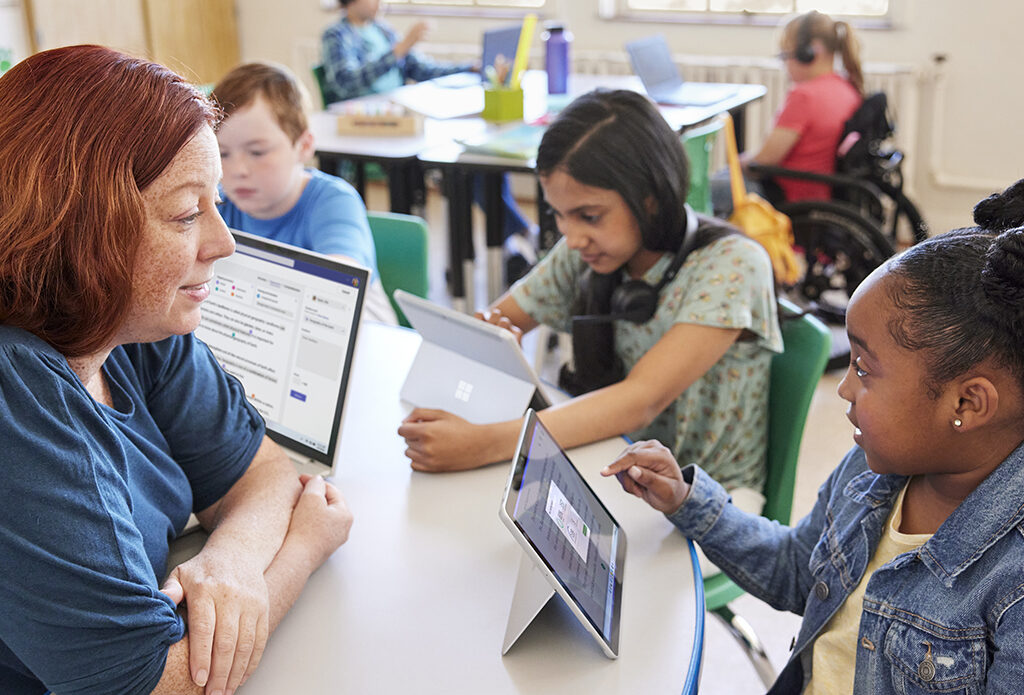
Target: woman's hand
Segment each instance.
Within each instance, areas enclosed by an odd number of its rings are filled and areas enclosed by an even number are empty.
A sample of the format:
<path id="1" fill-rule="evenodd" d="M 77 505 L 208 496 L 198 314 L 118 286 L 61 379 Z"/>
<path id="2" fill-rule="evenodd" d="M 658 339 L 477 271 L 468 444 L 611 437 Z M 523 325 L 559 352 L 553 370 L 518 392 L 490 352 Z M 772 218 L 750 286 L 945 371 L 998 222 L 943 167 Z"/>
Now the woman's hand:
<path id="1" fill-rule="evenodd" d="M 523 331 L 513 323 L 511 319 L 501 311 L 501 309 L 495 306 L 482 312 L 476 312 L 475 317 L 491 324 L 498 326 L 507 330 L 515 336 L 517 343 L 521 345 Z"/>
<path id="2" fill-rule="evenodd" d="M 161 590 L 177 604 L 186 601 L 188 608 L 187 620 L 189 636 L 189 670 L 195 683 L 206 688 L 207 693 L 232 691 L 256 668 L 261 658 L 269 633 L 269 598 L 262 567 L 251 561 L 242 547 L 231 558 L 221 553 L 205 555 L 201 552 L 172 571 Z"/>
<path id="3" fill-rule="evenodd" d="M 315 566 L 319 566 L 339 547 L 347 541 L 353 521 L 353 516 L 341 492 L 332 484 L 321 477 L 302 474 L 299 481 L 303 484 L 303 489 L 294 509 L 284 544 L 297 544 L 309 554 Z"/>
<path id="4" fill-rule="evenodd" d="M 189 667 L 194 683 L 206 686 L 206 693 L 234 690 L 251 674 L 260 661 L 270 629 L 268 593 L 262 570 L 249 561 L 243 548 L 239 548 L 239 553 L 229 558 L 222 554 L 215 556 L 200 554 L 172 570 L 162 589 L 177 605 L 187 598 L 189 635 Z M 310 571 L 324 562 L 329 555 L 347 540 L 353 518 L 342 495 L 335 486 L 318 476 L 301 475 L 302 491 L 295 505 L 282 549 L 287 545 L 292 558 L 301 557 Z"/>
<path id="5" fill-rule="evenodd" d="M 627 447 L 619 457 L 601 471 L 601 475 L 608 476 L 615 475 L 624 489 L 628 492 L 644 500 L 655 509 L 669 515 L 679 509 L 689 492 L 690 486 L 683 480 L 682 473 L 670 450 L 658 441 L 649 440 L 635 443 Z"/>
<path id="6" fill-rule="evenodd" d="M 454 471 L 475 468 L 489 462 L 485 455 L 487 439 L 483 426 L 472 424 L 461 418 L 446 411 L 433 409 L 417 408 L 404 419 L 397 433 L 406 440 L 407 448 L 405 452 L 414 470 L 428 472 Z"/>

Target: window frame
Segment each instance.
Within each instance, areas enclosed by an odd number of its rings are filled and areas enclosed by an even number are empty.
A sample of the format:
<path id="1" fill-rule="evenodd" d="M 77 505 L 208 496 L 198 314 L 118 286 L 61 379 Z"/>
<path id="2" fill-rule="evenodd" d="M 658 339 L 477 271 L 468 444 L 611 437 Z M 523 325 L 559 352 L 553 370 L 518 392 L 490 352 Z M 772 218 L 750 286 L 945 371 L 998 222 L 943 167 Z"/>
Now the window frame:
<path id="1" fill-rule="evenodd" d="M 551 10 L 552 0 L 542 0 L 540 6 L 475 4 L 469 5 L 436 4 L 428 3 L 414 3 L 410 0 L 389 0 L 387 4 L 386 15 L 408 16 L 445 17 L 470 17 L 486 19 L 522 19 L 524 13 L 531 12 L 537 14 L 542 21 Z M 501 0 L 491 0 L 496 3 Z M 471 0 L 475 3 L 480 0 Z"/>
<path id="2" fill-rule="evenodd" d="M 781 19 L 791 15 L 790 13 L 695 11 L 638 10 L 630 8 L 627 0 L 597 0 L 597 16 L 606 21 L 625 21 L 641 23 L 661 23 L 777 27 Z M 886 15 L 865 15 L 830 13 L 832 17 L 843 20 L 860 29 L 892 29 L 896 24 L 897 9 L 898 0 L 888 0 L 888 9 Z"/>

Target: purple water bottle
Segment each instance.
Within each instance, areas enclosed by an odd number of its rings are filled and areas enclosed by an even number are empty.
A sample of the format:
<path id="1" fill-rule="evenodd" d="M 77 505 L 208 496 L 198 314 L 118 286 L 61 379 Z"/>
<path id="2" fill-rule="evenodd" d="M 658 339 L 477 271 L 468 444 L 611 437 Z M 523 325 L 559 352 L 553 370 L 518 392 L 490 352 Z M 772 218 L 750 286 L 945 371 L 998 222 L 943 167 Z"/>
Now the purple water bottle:
<path id="1" fill-rule="evenodd" d="M 567 90 L 567 85 L 569 69 L 569 46 L 573 36 L 566 31 L 561 22 L 546 22 L 543 37 L 545 44 L 545 64 L 548 80 L 548 94 L 565 94 Z"/>

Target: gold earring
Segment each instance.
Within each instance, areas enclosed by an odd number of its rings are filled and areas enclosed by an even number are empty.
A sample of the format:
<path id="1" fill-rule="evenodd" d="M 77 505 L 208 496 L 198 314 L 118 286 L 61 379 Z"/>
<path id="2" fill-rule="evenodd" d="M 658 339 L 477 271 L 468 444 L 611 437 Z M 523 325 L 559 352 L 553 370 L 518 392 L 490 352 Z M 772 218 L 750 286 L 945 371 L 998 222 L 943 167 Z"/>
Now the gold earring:
<path id="1" fill-rule="evenodd" d="M 956 418 L 953 422 L 954 427 L 961 427 L 963 423 L 961 419 L 960 418 Z"/>

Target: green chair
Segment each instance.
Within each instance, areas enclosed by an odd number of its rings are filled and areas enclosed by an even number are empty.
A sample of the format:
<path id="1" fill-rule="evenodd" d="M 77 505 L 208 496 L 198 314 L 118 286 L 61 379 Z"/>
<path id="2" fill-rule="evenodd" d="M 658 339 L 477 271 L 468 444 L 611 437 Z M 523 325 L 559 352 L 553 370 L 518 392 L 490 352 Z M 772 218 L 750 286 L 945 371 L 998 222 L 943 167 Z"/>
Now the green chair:
<path id="1" fill-rule="evenodd" d="M 376 251 L 377 263 L 381 281 L 402 326 L 410 327 L 409 323 L 393 299 L 393 291 L 399 288 L 423 298 L 427 298 L 428 286 L 428 228 L 425 220 L 417 216 L 386 212 L 371 212 L 367 215 Z"/>
<path id="2" fill-rule="evenodd" d="M 716 138 L 723 125 L 722 120 L 716 120 L 703 126 L 686 130 L 682 135 L 683 146 L 686 151 L 690 166 L 690 181 L 687 201 L 695 211 L 709 215 L 713 214 L 711 199 L 711 152 Z"/>
<path id="3" fill-rule="evenodd" d="M 311 69 L 321 97 L 321 101 L 324 108 L 327 107 L 325 84 L 326 76 L 323 64 L 314 64 Z"/>
<path id="4" fill-rule="evenodd" d="M 831 336 L 826 326 L 809 314 L 801 315 L 798 308 L 787 300 L 779 299 L 783 315 L 781 328 L 784 342 L 784 352 L 773 357 L 771 368 L 769 394 L 769 425 L 767 459 L 767 479 L 764 491 L 766 501 L 762 514 L 782 524 L 790 524 L 799 448 L 810 403 L 829 356 Z M 747 621 L 730 610 L 727 604 L 745 593 L 722 572 L 708 577 L 703 581 L 707 609 L 721 619 L 734 638 L 741 643 L 766 688 L 773 683 L 776 675 L 757 636 Z"/>
<path id="5" fill-rule="evenodd" d="M 342 160 L 336 162 L 335 174 L 350 181 L 354 185 L 361 197 L 365 198 L 365 181 L 386 182 L 389 178 L 379 163 L 358 161 Z M 328 105 L 326 96 L 325 85 L 326 76 L 324 66 L 320 64 L 314 64 L 311 69 L 321 97 L 321 101 L 325 110 Z"/>

